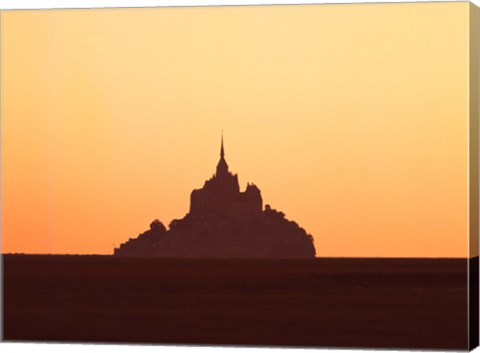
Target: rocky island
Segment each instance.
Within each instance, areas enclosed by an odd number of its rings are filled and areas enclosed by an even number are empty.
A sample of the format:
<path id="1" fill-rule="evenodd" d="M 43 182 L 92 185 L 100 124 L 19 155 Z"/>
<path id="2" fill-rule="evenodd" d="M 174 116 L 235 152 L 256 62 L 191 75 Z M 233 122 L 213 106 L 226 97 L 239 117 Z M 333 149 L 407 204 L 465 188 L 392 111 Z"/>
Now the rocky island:
<path id="1" fill-rule="evenodd" d="M 225 157 L 223 139 L 222 135 L 220 158 L 214 175 L 200 189 L 192 190 L 189 211 L 184 218 L 172 221 L 167 229 L 158 219 L 152 222 L 149 229 L 136 238 L 132 238 L 114 249 L 114 255 L 119 256 L 153 257 L 218 258 L 314 258 L 316 253 L 313 237 L 296 223 L 285 218 L 285 214 L 273 209 L 267 204 L 264 208 L 260 189 L 256 185 L 248 183 L 245 191 L 241 192 L 237 175 L 230 172 Z"/>

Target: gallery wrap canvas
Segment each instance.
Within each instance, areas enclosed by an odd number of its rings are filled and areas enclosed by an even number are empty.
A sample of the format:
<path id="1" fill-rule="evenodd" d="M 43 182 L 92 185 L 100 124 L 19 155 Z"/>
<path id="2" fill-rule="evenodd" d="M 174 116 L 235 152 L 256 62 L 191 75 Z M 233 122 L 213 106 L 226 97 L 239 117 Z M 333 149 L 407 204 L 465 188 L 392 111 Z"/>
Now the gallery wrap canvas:
<path id="1" fill-rule="evenodd" d="M 478 257 L 479 9 L 470 2 L 335 4 L 24 10 L 0 11 L 1 167 L 2 324 L 3 341 L 244 346 L 471 350 L 478 345 Z"/>

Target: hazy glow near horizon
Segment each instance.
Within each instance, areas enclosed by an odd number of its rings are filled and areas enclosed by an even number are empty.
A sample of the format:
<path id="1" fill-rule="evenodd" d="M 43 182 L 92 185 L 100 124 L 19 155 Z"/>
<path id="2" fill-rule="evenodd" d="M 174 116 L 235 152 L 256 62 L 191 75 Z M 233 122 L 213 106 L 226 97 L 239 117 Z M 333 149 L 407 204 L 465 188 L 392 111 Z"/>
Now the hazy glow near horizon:
<path id="1" fill-rule="evenodd" d="M 242 190 L 247 181 L 258 184 L 265 202 L 280 210 L 314 236 L 318 256 L 388 256 L 467 257 L 468 75 L 468 2 L 462 3 L 429 3 L 132 9 L 24 11 L 1 12 L 2 183 L 3 252 L 47 253 L 112 253 L 114 247 L 146 230 L 155 217 L 167 225 L 172 219 L 184 217 L 188 210 L 190 192 L 213 174 L 219 155 L 220 130 L 225 130 L 226 158 L 231 170 L 239 174 Z"/>

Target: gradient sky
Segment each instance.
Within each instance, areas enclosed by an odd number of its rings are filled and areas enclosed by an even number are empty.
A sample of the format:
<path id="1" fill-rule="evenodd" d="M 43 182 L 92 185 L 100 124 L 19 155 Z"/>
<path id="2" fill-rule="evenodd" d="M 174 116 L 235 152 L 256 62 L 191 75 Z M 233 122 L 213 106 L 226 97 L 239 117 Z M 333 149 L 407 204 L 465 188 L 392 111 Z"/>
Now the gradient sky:
<path id="1" fill-rule="evenodd" d="M 242 190 L 249 181 L 259 185 L 264 201 L 298 223 L 314 236 L 318 256 L 384 256 L 467 257 L 468 218 L 468 3 L 454 3 L 370 4 L 83 10 L 3 11 L 1 15 L 2 183 L 2 252 L 49 253 L 112 253 L 114 247 L 145 230 L 156 217 L 166 224 L 187 214 L 190 193 L 212 175 L 219 157 L 220 130 L 224 129 L 226 157 L 232 171 L 238 173 Z"/>

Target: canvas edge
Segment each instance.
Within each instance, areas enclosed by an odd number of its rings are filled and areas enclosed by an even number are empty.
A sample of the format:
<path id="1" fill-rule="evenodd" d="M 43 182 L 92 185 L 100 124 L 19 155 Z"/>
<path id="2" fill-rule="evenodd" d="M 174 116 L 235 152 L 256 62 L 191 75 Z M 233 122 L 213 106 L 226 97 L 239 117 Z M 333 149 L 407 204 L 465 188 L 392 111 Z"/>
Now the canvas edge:
<path id="1" fill-rule="evenodd" d="M 3 22 L 4 10 L 0 10 L 0 313 L 4 312 L 3 288 L 4 280 L 4 272 L 3 237 L 3 143 L 4 139 L 3 120 L 3 106 L 2 102 L 3 92 L 3 82 L 2 78 L 3 68 Z M 4 325 L 4 318 L 3 313 L 0 318 L 0 342 L 4 342 L 4 333 L 3 329 Z"/>
<path id="2" fill-rule="evenodd" d="M 479 21 L 480 9 L 474 4 L 470 2 L 469 7 L 469 114 L 469 251 L 468 274 L 468 347 L 471 351 L 479 345 L 479 264 L 478 258 L 479 238 L 479 96 L 479 37 Z"/>

